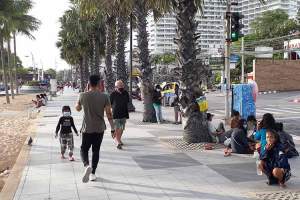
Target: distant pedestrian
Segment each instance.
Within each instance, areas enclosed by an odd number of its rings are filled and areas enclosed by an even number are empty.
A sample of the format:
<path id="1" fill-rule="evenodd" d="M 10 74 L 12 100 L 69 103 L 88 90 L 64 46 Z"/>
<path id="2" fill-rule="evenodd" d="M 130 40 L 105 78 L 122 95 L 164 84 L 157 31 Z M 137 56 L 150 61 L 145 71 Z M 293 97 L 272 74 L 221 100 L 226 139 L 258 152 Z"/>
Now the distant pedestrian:
<path id="1" fill-rule="evenodd" d="M 110 124 L 112 130 L 114 130 L 112 111 L 109 96 L 105 93 L 100 91 L 102 87 L 101 84 L 99 75 L 92 75 L 89 79 L 89 84 L 88 91 L 80 94 L 79 99 L 76 106 L 76 110 L 80 112 L 83 108 L 84 114 L 83 121 L 81 131 L 82 135 L 81 154 L 81 158 L 85 168 L 85 171 L 82 180 L 85 184 L 88 180 L 95 181 L 97 178 L 95 174 L 96 170 L 99 160 L 99 155 L 101 144 L 103 139 L 104 131 L 106 130 L 106 126 L 104 118 L 104 112 L 106 112 L 106 116 Z M 92 164 L 90 167 L 89 160 L 89 150 L 92 146 Z"/>
<path id="2" fill-rule="evenodd" d="M 179 87 L 176 83 L 175 88 L 175 98 L 173 104 L 174 108 L 175 120 L 175 124 L 181 124 L 182 122 L 182 115 L 180 110 L 179 101 Z"/>
<path id="3" fill-rule="evenodd" d="M 74 121 L 71 115 L 71 110 L 69 106 L 63 106 L 62 111 L 63 116 L 59 119 L 56 129 L 55 136 L 57 138 L 59 130 L 60 131 L 59 135 L 59 139 L 61 148 L 61 158 L 65 160 L 65 156 L 64 155 L 68 147 L 69 153 L 69 159 L 70 161 L 74 161 L 73 153 L 74 145 L 74 141 L 72 131 L 72 127 L 77 136 L 78 136 L 78 132 L 75 126 Z"/>
<path id="4" fill-rule="evenodd" d="M 120 80 L 119 80 L 115 82 L 115 91 L 110 95 L 110 99 L 112 107 L 114 123 L 115 127 L 115 132 L 111 134 L 115 140 L 118 149 L 122 149 L 123 142 L 121 140 L 122 135 L 125 128 L 126 121 L 129 117 L 128 106 L 129 100 L 129 96 L 128 92 L 124 89 L 124 83 Z"/>
<path id="5" fill-rule="evenodd" d="M 161 89 L 160 85 L 156 85 L 153 95 L 153 106 L 155 110 L 157 122 L 159 124 L 163 121 L 162 116 L 162 110 L 161 106 L 162 102 L 162 98 L 163 98 L 161 94 Z"/>

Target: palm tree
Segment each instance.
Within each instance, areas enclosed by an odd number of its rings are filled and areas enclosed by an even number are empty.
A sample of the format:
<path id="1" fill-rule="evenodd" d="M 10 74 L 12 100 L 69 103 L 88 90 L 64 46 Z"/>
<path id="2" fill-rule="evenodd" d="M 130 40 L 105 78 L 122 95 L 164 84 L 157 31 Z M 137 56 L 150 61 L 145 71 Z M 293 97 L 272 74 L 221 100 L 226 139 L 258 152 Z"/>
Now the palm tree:
<path id="1" fill-rule="evenodd" d="M 154 0 L 155 7 L 163 11 L 172 11 L 175 13 L 177 24 L 177 34 L 175 41 L 178 47 L 176 56 L 181 69 L 182 69 L 181 82 L 181 89 L 182 93 L 180 101 L 183 113 L 184 125 L 184 140 L 190 143 L 209 142 L 210 138 L 208 134 L 206 119 L 206 113 L 200 112 L 196 100 L 199 97 L 203 95 L 201 87 L 201 81 L 204 80 L 207 73 L 207 69 L 205 65 L 203 65 L 201 61 L 197 60 L 196 56 L 198 52 L 196 47 L 199 36 L 196 32 L 198 24 L 196 21 L 195 17 L 198 11 L 202 11 L 204 0 Z M 220 0 L 220 4 L 227 1 Z M 263 3 L 265 0 L 259 0 Z"/>
<path id="2" fill-rule="evenodd" d="M 13 26 L 12 35 L 14 49 L 14 53 L 13 64 L 15 69 L 14 72 L 14 76 L 16 87 L 16 92 L 18 95 L 19 91 L 17 77 L 17 65 L 16 61 L 17 53 L 17 42 L 16 35 L 19 33 L 24 35 L 31 39 L 35 39 L 35 38 L 32 34 L 32 32 L 38 30 L 39 27 L 41 23 L 39 20 L 34 17 L 30 15 L 28 15 L 28 12 L 32 9 L 33 5 L 32 1 L 30 0 L 23 0 L 21 1 L 14 1 L 16 13 L 12 18 L 13 23 L 12 24 Z"/>
<path id="3" fill-rule="evenodd" d="M 10 82 L 12 98 L 14 98 L 14 89 L 13 82 L 15 81 L 17 93 L 18 93 L 17 71 L 16 58 L 16 33 L 21 33 L 33 39 L 31 32 L 37 30 L 40 23 L 37 19 L 27 14 L 32 7 L 32 3 L 31 0 L 21 0 L 17 1 L 5 0 L 2 3 L 2 9 L 3 23 L 4 27 L 2 33 L 4 38 L 8 44 L 8 60 L 9 70 Z M 11 44 L 10 44 L 12 37 L 13 33 L 14 45 L 14 55 L 13 62 L 14 68 L 12 65 L 10 51 L 11 53 Z"/>
<path id="4" fill-rule="evenodd" d="M 88 80 L 89 74 L 99 74 L 99 70 L 101 57 L 104 53 L 103 48 L 104 50 L 104 37 L 105 33 L 104 28 L 104 23 L 102 15 L 93 16 L 85 15 L 80 15 L 80 6 L 75 2 L 73 2 L 71 9 L 65 12 L 63 16 L 60 18 L 61 28 L 62 29 L 59 33 L 59 41 L 57 42 L 57 46 L 61 51 L 61 57 L 66 60 L 69 64 L 78 68 L 79 68 L 81 83 L 81 89 L 83 90 Z"/>
<path id="5" fill-rule="evenodd" d="M 139 52 L 138 53 L 139 60 L 141 64 L 139 67 L 142 74 L 141 76 L 142 84 L 142 88 L 141 88 L 144 106 L 143 119 L 144 122 L 154 122 L 156 121 L 154 109 L 152 105 L 153 88 L 152 76 L 153 76 L 151 68 L 149 50 L 148 45 L 147 18 L 149 11 L 156 13 L 157 9 L 156 5 L 163 6 L 158 4 L 157 4 L 156 0 L 133 0 L 133 14 L 136 19 L 137 35 L 137 40 Z"/>
<path id="6" fill-rule="evenodd" d="M 105 15 L 106 38 L 105 53 L 105 61 L 106 81 L 105 79 L 107 92 L 110 93 L 114 90 L 114 85 L 115 77 L 113 73 L 112 67 L 113 63 L 112 60 L 112 56 L 115 52 L 116 42 L 116 36 L 115 38 L 116 30 L 116 16 L 118 16 L 118 11 L 117 7 L 118 1 L 102 0 L 97 1 L 89 0 L 78 0 L 79 6 L 80 4 L 81 12 L 83 13 L 90 16 Z"/>
<path id="7" fill-rule="evenodd" d="M 81 85 L 81 90 L 84 90 L 87 80 L 88 71 L 86 65 L 87 64 L 86 59 L 87 52 L 88 46 L 88 40 L 86 36 L 83 32 L 81 24 L 81 21 L 79 17 L 78 10 L 73 6 L 70 10 L 66 11 L 60 19 L 61 26 L 61 30 L 59 33 L 59 40 L 56 45 L 61 51 L 61 58 L 71 65 L 75 66 L 79 68 Z"/>
<path id="8" fill-rule="evenodd" d="M 9 105 L 10 101 L 8 90 L 8 80 L 7 73 L 5 65 L 4 46 L 4 38 L 7 33 L 6 29 L 6 25 L 8 21 L 7 17 L 12 11 L 12 2 L 7 0 L 5 1 L 0 1 L 0 46 L 1 60 L 1 64 L 3 71 L 3 78 L 5 90 L 6 97 L 6 101 Z"/>
<path id="9" fill-rule="evenodd" d="M 115 61 L 117 69 L 117 79 L 121 79 L 125 84 L 125 85 L 128 90 L 128 72 L 125 60 L 125 45 L 128 34 L 127 25 L 128 15 L 132 12 L 131 10 L 132 6 L 128 6 L 134 1 L 122 1 L 118 0 L 114 1 L 106 0 L 95 1 L 85 0 L 80 1 L 81 11 L 86 15 L 94 16 L 101 15 L 106 15 L 106 50 L 105 54 L 106 62 L 106 80 L 107 90 L 110 94 L 114 89 L 114 75 L 112 71 L 112 55 L 115 50 L 115 32 L 117 28 L 117 39 L 116 59 Z M 135 107 L 133 105 L 131 100 L 128 106 L 130 111 L 135 111 Z M 115 21 L 116 17 L 118 22 L 115 29 Z"/>

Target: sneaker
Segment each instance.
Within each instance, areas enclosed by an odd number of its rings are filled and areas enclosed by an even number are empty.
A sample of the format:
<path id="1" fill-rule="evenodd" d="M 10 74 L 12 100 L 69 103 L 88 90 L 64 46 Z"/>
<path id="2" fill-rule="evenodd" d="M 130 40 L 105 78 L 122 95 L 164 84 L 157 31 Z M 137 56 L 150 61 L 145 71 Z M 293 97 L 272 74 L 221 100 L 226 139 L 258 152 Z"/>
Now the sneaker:
<path id="1" fill-rule="evenodd" d="M 69 156 L 69 161 L 75 161 L 74 157 L 72 155 L 70 158 Z"/>
<path id="2" fill-rule="evenodd" d="M 82 181 L 83 183 L 87 183 L 89 181 L 89 177 L 92 171 L 92 168 L 89 166 L 88 165 L 85 169 L 85 171 L 83 175 Z"/>
<path id="3" fill-rule="evenodd" d="M 61 155 L 61 159 L 65 159 L 67 158 L 63 155 Z"/>
<path id="4" fill-rule="evenodd" d="M 122 145 L 120 144 L 118 144 L 117 147 L 117 149 L 121 150 L 122 149 Z"/>
<path id="5" fill-rule="evenodd" d="M 97 178 L 95 174 L 90 174 L 89 178 L 91 182 L 92 181 L 96 181 Z"/>

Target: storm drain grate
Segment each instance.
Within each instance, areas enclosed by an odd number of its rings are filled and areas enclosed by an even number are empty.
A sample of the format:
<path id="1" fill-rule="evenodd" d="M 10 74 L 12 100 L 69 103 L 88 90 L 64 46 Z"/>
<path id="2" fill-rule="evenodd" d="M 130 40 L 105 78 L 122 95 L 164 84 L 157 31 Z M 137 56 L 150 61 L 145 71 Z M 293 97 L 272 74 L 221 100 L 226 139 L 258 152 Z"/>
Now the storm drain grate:
<path id="1" fill-rule="evenodd" d="M 261 193 L 257 193 L 256 195 L 256 199 L 269 200 L 300 200 L 300 191 L 295 192 L 289 191 L 279 191 L 281 192 L 277 192 Z"/>
<path id="2" fill-rule="evenodd" d="M 205 144 L 208 144 L 206 143 L 188 143 L 184 141 L 182 137 L 164 137 L 160 138 L 160 141 L 167 144 L 168 145 L 172 146 L 174 148 L 182 150 L 189 151 L 204 150 Z M 224 145 L 220 144 L 210 144 L 212 145 L 214 149 L 220 149 L 224 148 Z"/>

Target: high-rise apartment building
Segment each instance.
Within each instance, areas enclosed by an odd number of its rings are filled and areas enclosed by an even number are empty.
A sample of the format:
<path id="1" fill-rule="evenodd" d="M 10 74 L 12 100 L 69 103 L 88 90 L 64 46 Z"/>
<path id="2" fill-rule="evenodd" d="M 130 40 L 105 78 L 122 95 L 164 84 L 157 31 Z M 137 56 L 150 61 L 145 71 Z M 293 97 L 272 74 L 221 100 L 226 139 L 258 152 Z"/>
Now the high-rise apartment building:
<path id="1" fill-rule="evenodd" d="M 300 7 L 300 1 L 298 0 L 267 0 L 265 4 L 261 4 L 258 0 L 239 0 L 238 2 L 239 4 L 237 8 L 238 11 L 242 13 L 245 17 L 243 20 L 243 24 L 246 26 L 243 29 L 244 34 L 247 34 L 251 32 L 250 24 L 256 17 L 261 15 L 264 12 L 270 10 L 282 9 L 282 10 L 286 11 L 291 18 L 295 17 L 297 14 L 297 12 Z"/>
<path id="2" fill-rule="evenodd" d="M 219 2 L 219 0 L 212 0 L 208 1 L 205 1 L 203 15 L 197 14 L 196 19 L 199 23 L 197 32 L 200 33 L 199 46 L 204 54 L 210 54 L 217 53 L 219 49 L 223 47 L 224 41 L 224 13 L 226 9 L 226 5 Z M 159 19 L 156 23 L 154 20 L 153 15 L 150 15 L 148 19 L 149 45 L 149 47 L 151 54 L 159 54 L 171 52 L 174 53 L 177 47 L 174 43 L 174 39 L 176 35 L 176 20 L 173 14 L 168 14 Z"/>

